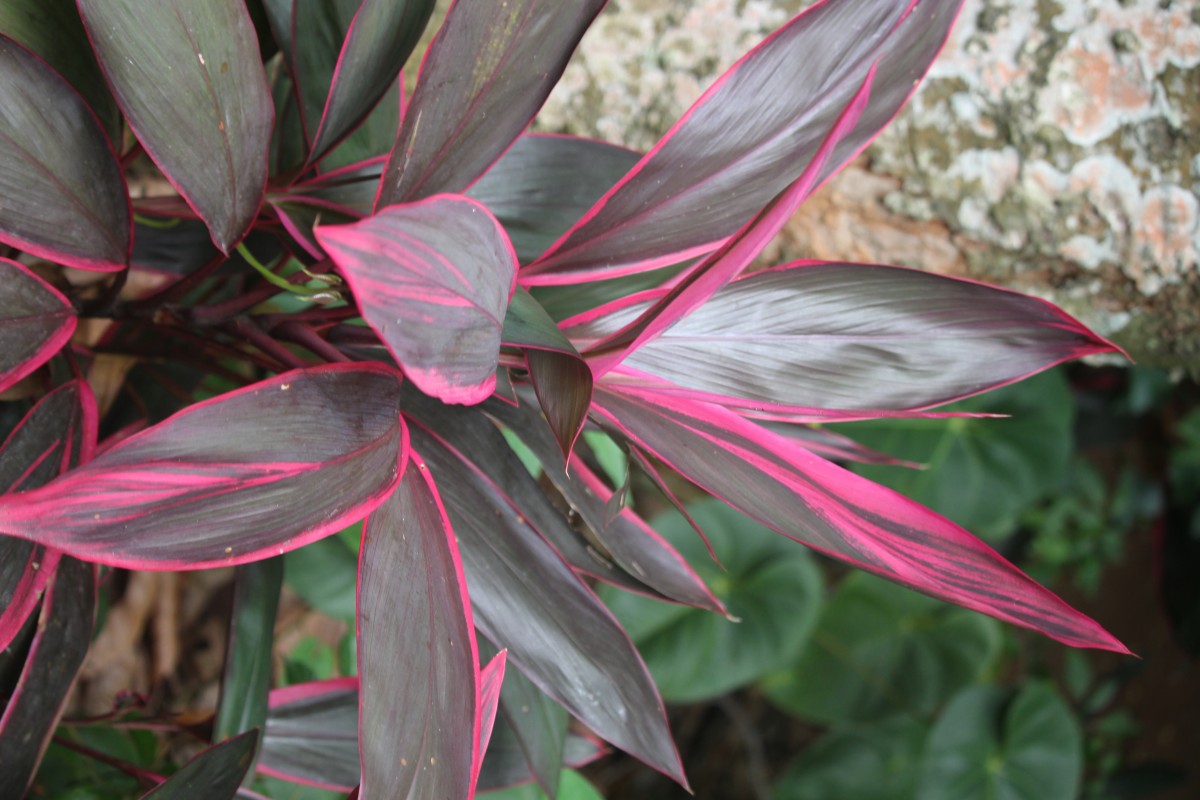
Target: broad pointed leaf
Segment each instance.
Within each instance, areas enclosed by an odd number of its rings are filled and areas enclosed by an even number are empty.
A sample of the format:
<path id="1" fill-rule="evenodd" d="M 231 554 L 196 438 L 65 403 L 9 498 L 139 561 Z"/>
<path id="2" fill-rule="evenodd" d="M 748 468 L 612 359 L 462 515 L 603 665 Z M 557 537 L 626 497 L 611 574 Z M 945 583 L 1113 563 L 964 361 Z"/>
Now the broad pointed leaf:
<path id="1" fill-rule="evenodd" d="M 541 254 L 617 182 L 642 157 L 639 152 L 600 141 L 563 135 L 523 134 L 465 193 L 487 206 L 506 229 L 522 265 Z"/>
<path id="2" fill-rule="evenodd" d="M 31 781 L 67 700 L 67 696 L 88 649 L 95 617 L 95 567 L 68 557 L 60 563 L 46 593 L 36 634 L 19 681 L 0 718 L 0 797 L 22 798 Z"/>
<path id="3" fill-rule="evenodd" d="M 1119 642 L 1089 618 L 1077 612 L 960 527 L 892 491 L 854 475 L 718 406 L 672 397 L 665 406 L 651 394 L 606 390 L 598 392 L 596 410 L 626 436 L 703 488 L 779 532 L 854 565 L 927 594 L 1041 632 L 1066 644 L 1128 652 Z"/>
<path id="4" fill-rule="evenodd" d="M 73 87 L 42 60 L 6 36 L 0 35 L 0 123 L 0 241 L 39 256 L 86 270 L 119 271 L 129 262 L 132 217 L 126 186 L 119 163 L 98 119 Z"/>
<path id="5" fill-rule="evenodd" d="M 523 284 L 574 282 L 577 276 L 601 277 L 668 264 L 711 250 L 806 169 L 831 126 L 876 63 L 879 72 L 870 103 L 853 134 L 843 140 L 818 179 L 819 184 L 861 150 L 898 111 L 937 54 L 952 25 L 961 0 L 920 0 L 914 3 L 870 0 L 858 3 L 826 2 L 811 6 L 744 57 L 720 78 L 662 139 L 603 199 L 522 274 Z"/>
<path id="6" fill-rule="evenodd" d="M 200 3 L 171 0 L 149 3 L 136 0 L 77 0 L 94 49 L 120 107 L 143 146 L 208 227 L 215 244 L 226 254 L 242 239 L 258 211 L 265 187 L 274 108 L 259 52 L 256 33 L 244 3 L 239 0 L 210 0 Z"/>
<path id="7" fill-rule="evenodd" d="M 479 751 L 481 722 L 479 660 L 466 585 L 454 532 L 425 463 L 414 451 L 411 464 L 392 496 L 370 516 L 365 527 L 360 554 L 358 632 L 357 638 L 360 687 L 360 745 L 362 764 L 361 796 L 369 798 L 470 798 L 482 755 Z"/>
<path id="8" fill-rule="evenodd" d="M 383 365 L 334 365 L 294 371 L 190 407 L 165 421 L 118 443 L 89 463 L 34 491 L 0 498 L 0 532 L 58 548 L 91 561 L 130 568 L 185 569 L 245 563 L 292 550 L 359 519 L 381 502 L 398 482 L 406 450 L 405 430 L 398 416 L 398 374 Z"/>
<path id="9" fill-rule="evenodd" d="M 480 688 L 479 718 L 480 722 L 479 740 L 472 779 L 473 786 L 477 783 L 482 761 L 490 742 L 499 707 L 501 690 L 504 680 L 507 651 L 500 651 L 481 669 L 479 678 Z"/>
<path id="10" fill-rule="evenodd" d="M 71 381 L 47 395 L 28 413 L 0 448 L 0 493 L 35 489 L 64 471 L 91 457 L 96 437 L 96 414 L 93 396 L 83 381 Z M 16 636 L 36 605 L 42 591 L 58 564 L 60 552 L 23 540 L 0 535 L 0 650 L 6 648 Z"/>
<path id="11" fill-rule="evenodd" d="M 8 388 L 43 364 L 68 341 L 76 326 L 76 318 L 70 303 L 61 293 L 21 264 L 0 257 L 0 390 Z"/>
<path id="12" fill-rule="evenodd" d="M 742 277 L 715 294 L 710 301 L 628 355 L 622 364 L 698 392 L 723 396 L 753 407 L 910 410 L 927 408 L 1007 384 L 1067 360 L 1117 349 L 1056 307 L 1039 299 L 973 282 L 898 267 L 802 262 Z M 589 338 L 620 327 L 638 311 L 630 308 L 578 330 L 579 336 Z"/>
<path id="13" fill-rule="evenodd" d="M 268 715 L 258 765 L 260 771 L 285 780 L 340 791 L 349 791 L 359 783 L 361 775 L 358 741 L 358 678 L 341 678 L 295 685 L 271 691 Z"/>
<path id="14" fill-rule="evenodd" d="M 143 800 L 232 800 L 252 762 L 259 734 L 258 730 L 252 730 L 220 743 L 202 752 L 160 785 L 143 796 Z"/>
<path id="15" fill-rule="evenodd" d="M 470 472 L 431 435 L 413 425 L 414 447 L 420 450 L 439 479 L 439 487 L 460 546 L 478 628 L 492 643 L 509 650 L 509 661 L 597 734 L 683 784 L 683 772 L 666 723 L 663 706 L 639 656 L 619 626 L 590 590 L 499 495 Z"/>
<path id="16" fill-rule="evenodd" d="M 897 716 L 872 725 L 857 726 L 831 731 L 806 748 L 776 783 L 772 797 L 776 800 L 894 800 L 916 797 L 913 793 L 928 726 L 912 717 Z"/>
<path id="17" fill-rule="evenodd" d="M 309 162 L 315 162 L 364 120 L 393 84 L 424 30 L 434 6 L 433 0 L 363 0 L 349 27 L 328 87 L 328 97 L 313 139 Z M 304 59 L 308 54 L 303 50 L 295 54 L 296 59 Z M 311 0 L 300 0 L 297 6 L 312 5 Z"/>
<path id="18" fill-rule="evenodd" d="M 449 403 L 478 404 L 494 391 L 503 317 L 515 284 L 516 259 L 501 227 L 482 205 L 464 197 L 447 195 L 408 205 L 392 207 L 352 225 L 319 227 L 314 233 L 349 283 L 366 321 L 379 335 L 415 385 L 425 393 Z"/>
<path id="19" fill-rule="evenodd" d="M 462 192 L 496 160 L 530 122 L 558 80 L 579 39 L 603 6 L 606 0 L 508 0 L 500 5 L 471 2 L 454 2 L 425 57 L 409 107 L 383 175 L 377 207 L 423 198 L 440 192 Z"/>
<path id="20" fill-rule="evenodd" d="M 105 83 L 80 19 L 75 0 L 6 0 L 0 7 L 0 33 L 11 38 L 38 56 L 74 87 L 95 113 L 110 142 L 120 142 L 122 120 L 118 109 Z"/>
<path id="21" fill-rule="evenodd" d="M 517 287 L 505 318 L 502 339 L 504 344 L 522 347 L 526 350 L 526 362 L 535 392 L 565 459 L 569 463 L 571 452 L 584 424 L 591 401 L 593 385 L 592 371 L 557 325 L 531 295 L 521 287 Z"/>

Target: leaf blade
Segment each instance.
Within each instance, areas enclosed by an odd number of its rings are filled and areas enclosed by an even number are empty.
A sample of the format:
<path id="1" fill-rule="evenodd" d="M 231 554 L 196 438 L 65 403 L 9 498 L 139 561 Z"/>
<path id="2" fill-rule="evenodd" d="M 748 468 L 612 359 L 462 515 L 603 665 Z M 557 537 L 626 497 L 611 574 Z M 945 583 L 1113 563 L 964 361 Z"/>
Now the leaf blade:
<path id="1" fill-rule="evenodd" d="M 149 4 L 132 0 L 79 0 L 79 8 L 93 47 L 118 104 L 147 152 L 206 224 L 218 249 L 227 254 L 245 234 L 256 216 L 265 190 L 274 107 L 259 53 L 257 37 L 245 5 L 237 0 L 216 0 L 204 3 L 161 2 Z"/>

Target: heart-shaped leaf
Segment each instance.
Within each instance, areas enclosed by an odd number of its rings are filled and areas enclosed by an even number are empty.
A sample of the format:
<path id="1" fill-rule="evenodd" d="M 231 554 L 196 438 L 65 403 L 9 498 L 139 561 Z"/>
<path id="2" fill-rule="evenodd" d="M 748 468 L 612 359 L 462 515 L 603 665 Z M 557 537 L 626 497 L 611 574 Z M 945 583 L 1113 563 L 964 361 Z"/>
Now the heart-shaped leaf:
<path id="1" fill-rule="evenodd" d="M 318 242 L 327 250 L 350 285 L 364 317 L 388 347 L 414 384 L 422 391 L 447 403 L 482 403 L 494 390 L 503 320 L 515 284 L 516 258 L 503 230 L 483 205 L 464 197 L 446 195 L 407 205 L 390 207 L 376 215 L 350 225 L 318 227 L 315 231 Z"/>
<path id="2" fill-rule="evenodd" d="M 578 41 L 602 7 L 606 0 L 508 0 L 501 6 L 464 2 L 452 4 L 424 59 L 412 97 L 382 178 L 377 207 L 414 200 L 443 192 L 461 192 L 483 173 L 528 125 L 559 78 Z"/>
<path id="3" fill-rule="evenodd" d="M 764 680 L 764 687 L 771 700 L 791 713 L 824 724 L 877 720 L 901 712 L 923 717 L 932 713 L 950 696 L 979 677 L 996 660 L 1001 644 L 1000 631 L 994 621 L 972 612 L 947 606 L 933 599 L 859 572 L 846 578 L 830 601 L 803 653 L 794 664 Z"/>
<path id="4" fill-rule="evenodd" d="M 909 717 L 894 717 L 870 726 L 856 726 L 827 733 L 803 751 L 798 761 L 789 768 L 775 785 L 772 797 L 780 800 L 912 800 L 927 730 L 926 726 Z"/>
<path id="5" fill-rule="evenodd" d="M 673 264 L 717 247 L 806 169 L 834 122 L 876 64 L 878 71 L 870 102 L 853 133 L 842 141 L 816 181 L 818 185 L 856 154 L 889 122 L 916 86 L 944 42 L 961 0 L 924 0 L 912 3 L 871 0 L 862 3 L 815 3 L 745 56 L 718 80 L 634 168 L 545 253 L 523 271 L 522 283 L 562 283 Z"/>
<path id="6" fill-rule="evenodd" d="M 259 734 L 258 730 L 252 730 L 220 743 L 202 752 L 157 787 L 143 796 L 143 800 L 220 800 L 233 798 L 252 763 Z"/>
<path id="7" fill-rule="evenodd" d="M 930 732 L 925 748 L 916 796 L 924 800 L 982 800 L 1001 797 L 1016 800 L 1073 800 L 1079 796 L 1083 762 L 1080 724 L 1054 689 L 1043 683 L 1029 683 L 1014 698 L 1002 688 L 981 686 L 965 690 L 952 701 Z"/>
<path id="8" fill-rule="evenodd" d="M 24 266 L 8 259 L 0 258 L 0 390 L 8 388 L 43 364 L 68 341 L 76 326 L 76 317 L 69 301 L 59 292 Z"/>
<path id="9" fill-rule="evenodd" d="M 378 506 L 397 483 L 406 453 L 405 429 L 399 418 L 399 375 L 383 365 L 341 364 L 290 372 L 196 405 L 115 445 L 94 460 L 37 490 L 0 498 L 0 532 L 58 548 L 91 561 L 130 568 L 191 569 L 243 563 L 283 553 L 338 530 Z"/>
<path id="10" fill-rule="evenodd" d="M 95 567 L 71 558 L 63 558 L 48 586 L 34 638 L 17 686 L 0 716 L 0 797 L 20 798 L 24 796 L 66 704 L 67 696 L 88 649 L 94 623 L 96 598 Z"/>
<path id="11" fill-rule="evenodd" d="M 136 0 L 78 0 L 79 9 L 102 69 L 125 116 L 145 149 L 205 223 L 220 251 L 227 253 L 242 239 L 258 212 L 265 187 L 274 110 L 251 18 L 241 0 L 209 0 L 203 3 L 165 2 L 147 3 Z"/>
<path id="12" fill-rule="evenodd" d="M 362 763 L 361 793 L 368 797 L 469 798 L 482 756 L 479 750 L 481 721 L 479 661 L 470 607 L 455 535 L 424 460 L 414 451 L 409 468 L 390 498 L 371 514 L 365 526 L 360 553 L 358 631 L 357 639 L 360 686 L 360 747 Z"/>
<path id="13" fill-rule="evenodd" d="M 677 513 L 663 514 L 652 521 L 659 534 L 680 550 L 715 589 L 734 619 L 604 588 L 601 596 L 637 644 L 664 698 L 673 702 L 693 702 L 714 697 L 754 681 L 767 672 L 791 661 L 799 654 L 816 623 L 822 602 L 822 578 L 807 550 L 714 499 L 692 504 L 689 510 L 710 539 L 726 570 L 718 568 L 686 519 Z"/>
<path id="14" fill-rule="evenodd" d="M 6 36 L 0 34 L 0 104 L 6 111 L 0 118 L 0 240 L 24 251 L 78 268 L 100 271 L 121 270 L 128 262 L 132 235 L 130 204 L 121 168 L 98 119 L 73 87 L 42 60 Z"/>

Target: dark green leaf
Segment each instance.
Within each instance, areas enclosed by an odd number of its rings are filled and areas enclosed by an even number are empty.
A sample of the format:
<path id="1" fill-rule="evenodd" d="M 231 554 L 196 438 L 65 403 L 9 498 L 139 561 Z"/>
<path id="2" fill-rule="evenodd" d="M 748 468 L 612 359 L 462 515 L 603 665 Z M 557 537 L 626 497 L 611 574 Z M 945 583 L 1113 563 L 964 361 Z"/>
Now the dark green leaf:
<path id="1" fill-rule="evenodd" d="M 979 614 L 950 606 L 861 572 L 846 577 L 827 606 L 801 657 L 791 668 L 769 675 L 762 684 L 771 700 L 795 715 L 826 724 L 876 720 L 898 712 L 929 715 L 954 692 L 978 678 L 992 664 L 1000 648 L 1000 633 L 996 622 Z"/>
<path id="2" fill-rule="evenodd" d="M 853 727 L 828 733 L 804 750 L 798 761 L 789 768 L 775 785 L 773 800 L 908 800 L 912 798 L 927 730 L 926 726 L 909 717 L 896 717 L 871 725 Z"/>
<path id="3" fill-rule="evenodd" d="M 822 579 L 806 548 L 788 540 L 720 502 L 712 499 L 689 506 L 689 510 L 708 536 L 726 571 L 714 564 L 703 543 L 687 521 L 675 511 L 664 514 L 652 521 L 656 529 L 687 558 L 727 607 L 737 622 L 708 611 L 673 605 L 603 587 L 601 595 L 638 646 L 665 700 L 677 702 L 692 702 L 713 697 L 746 684 L 796 658 L 815 625 L 822 603 Z"/>
<path id="4" fill-rule="evenodd" d="M 916 797 L 925 800 L 1075 800 L 1079 795 L 1083 763 L 1081 726 L 1054 689 L 1044 683 L 1030 683 L 1013 698 L 1009 692 L 997 687 L 975 687 L 961 692 L 947 708 L 930 733 L 927 740 Z"/>
<path id="5" fill-rule="evenodd" d="M 313 608 L 330 616 L 349 621 L 354 619 L 356 611 L 357 556 L 345 543 L 341 536 L 331 536 L 284 555 L 285 571 L 285 580 L 288 586 Z"/>
<path id="6" fill-rule="evenodd" d="M 252 730 L 213 746 L 194 758 L 162 784 L 143 796 L 143 800 L 228 800 L 234 797 L 252 762 L 259 734 L 257 730 Z"/>

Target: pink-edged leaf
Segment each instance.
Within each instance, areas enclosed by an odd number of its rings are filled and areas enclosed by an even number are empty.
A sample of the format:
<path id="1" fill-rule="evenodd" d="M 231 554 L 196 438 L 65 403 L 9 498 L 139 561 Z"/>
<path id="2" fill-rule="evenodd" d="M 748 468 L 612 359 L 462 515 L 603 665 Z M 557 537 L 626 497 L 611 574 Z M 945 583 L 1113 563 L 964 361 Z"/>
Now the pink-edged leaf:
<path id="1" fill-rule="evenodd" d="M 7 0 L 0 4 L 0 33 L 11 38 L 42 59 L 76 89 L 96 115 L 111 142 L 120 142 L 122 121 L 119 110 L 106 85 L 81 22 L 75 0 Z"/>
<path id="2" fill-rule="evenodd" d="M 746 268 L 779 232 L 813 190 L 829 159 L 836 148 L 854 128 L 868 102 L 875 75 L 873 66 L 858 90 L 839 115 L 814 156 L 801 175 L 714 253 L 685 275 L 637 319 L 595 345 L 597 356 L 589 360 L 597 376 L 601 376 L 642 346 L 702 305 Z"/>
<path id="3" fill-rule="evenodd" d="M 364 120 L 393 84 L 424 30 L 434 6 L 433 0 L 363 0 L 351 22 L 330 80 L 324 82 L 329 92 L 313 140 L 308 163 L 317 161 Z M 297 61 L 307 58 L 308 50 L 302 49 L 294 54 Z M 296 7 L 313 6 L 312 2 L 301 0 Z"/>
<path id="4" fill-rule="evenodd" d="M 524 134 L 465 192 L 486 205 L 506 229 L 521 263 L 527 263 L 541 254 L 617 182 L 642 156 L 638 152 L 606 142 L 564 135 Z"/>
<path id="5" fill-rule="evenodd" d="M 921 469 L 921 464 L 903 460 L 872 449 L 827 427 L 800 424 L 760 423 L 765 428 L 787 438 L 794 440 L 808 450 L 825 458 L 837 461 L 848 461 L 866 464 L 898 466 Z"/>
<path id="6" fill-rule="evenodd" d="M 491 791 L 536 782 L 549 797 L 555 797 L 562 768 L 579 769 L 609 753 L 608 749 L 599 739 L 568 732 L 558 747 L 559 755 L 552 782 L 548 784 L 539 780 L 535 781 L 518 735 L 503 716 L 498 719 L 490 747 L 479 778 L 478 791 Z"/>
<path id="7" fill-rule="evenodd" d="M 34 639 L 16 688 L 0 717 L 0 797 L 19 798 L 24 796 L 66 703 L 67 696 L 88 649 L 94 623 L 96 594 L 95 567 L 68 557 L 60 563 L 47 589 Z"/>
<path id="8" fill-rule="evenodd" d="M 446 194 L 409 205 L 391 207 L 374 216 L 350 225 L 318 227 L 314 234 L 349 283 L 364 318 L 386 344 L 407 375 L 422 392 L 448 403 L 478 404 L 493 392 L 504 316 L 515 285 L 516 258 L 503 230 L 483 205 L 464 197 Z"/>
<path id="9" fill-rule="evenodd" d="M 588 527 L 592 534 L 619 565 L 647 586 L 675 601 L 725 614 L 724 606 L 677 551 L 631 510 L 625 509 L 614 519 L 607 519 L 606 505 L 612 493 L 578 458 L 573 459 L 569 473 L 546 427 L 535 411 L 527 407 L 512 408 L 490 403 L 485 409 L 514 431 L 545 465 L 547 477 Z"/>
<path id="10" fill-rule="evenodd" d="M 0 390 L 6 389 L 34 371 L 62 348 L 76 328 L 76 317 L 70 302 L 56 289 L 22 265 L 0 257 Z"/>
<path id="11" fill-rule="evenodd" d="M 890 120 L 912 92 L 947 37 L 962 0 L 868 1 L 825 0 L 808 8 L 739 61 L 713 85 L 650 152 L 569 231 L 522 273 L 523 284 L 573 282 L 582 277 L 606 277 L 673 263 L 713 249 L 805 170 L 841 111 L 859 89 L 873 64 L 879 67 L 870 102 L 853 133 L 843 140 L 817 179 L 818 184 L 858 153 Z"/>
<path id="12" fill-rule="evenodd" d="M 242 0 L 211 0 L 201 3 L 172 0 L 149 3 L 138 0 L 78 0 L 79 9 L 104 74 L 129 124 L 148 153 L 208 227 L 214 243 L 226 254 L 242 239 L 257 214 L 265 188 L 274 109 L 251 19 Z"/>
<path id="13" fill-rule="evenodd" d="M 359 567 L 357 635 L 360 690 L 361 797 L 368 798 L 471 798 L 481 756 L 479 750 L 481 725 L 479 659 L 467 590 L 455 535 L 427 466 L 416 451 L 412 453 L 408 470 L 390 498 L 369 517 L 363 533 Z"/>
<path id="14" fill-rule="evenodd" d="M 96 436 L 96 414 L 94 398 L 85 382 L 77 380 L 63 385 L 41 399 L 22 420 L 0 447 L 0 493 L 34 489 L 91 456 Z M 61 553 L 24 540 L 0 536 L 0 651 L 13 641 L 33 610 L 48 580 L 57 566 Z"/>
<path id="15" fill-rule="evenodd" d="M 455 2 L 427 52 L 411 100 L 381 181 L 377 207 L 418 199 L 443 192 L 462 192 L 487 169 L 528 125 L 559 78 L 579 40 L 606 0 L 507 0 L 501 5 L 472 2 Z"/>
<path id="16" fill-rule="evenodd" d="M 570 460 L 571 451 L 585 421 L 592 397 L 593 377 L 591 369 L 540 304 L 524 288 L 516 287 L 505 318 L 502 338 L 503 344 L 525 348 L 527 369 L 538 399 L 566 461 Z"/>
<path id="17" fill-rule="evenodd" d="M 233 800 L 252 763 L 260 731 L 256 729 L 224 741 L 203 751 L 158 786 L 143 796 L 143 800 Z"/>
<path id="18" fill-rule="evenodd" d="M 358 678 L 339 678 L 330 680 L 299 684 L 272 691 L 269 696 L 269 710 L 258 765 L 258 771 L 284 780 L 336 791 L 349 791 L 359 783 L 361 775 L 358 741 Z"/>
<path id="19" fill-rule="evenodd" d="M 652 394 L 606 390 L 598 391 L 596 411 L 626 436 L 701 487 L 777 531 L 842 560 L 918 591 L 1043 633 L 1069 645 L 1127 652 L 1126 648 L 1091 619 L 1074 610 L 959 526 L 906 498 L 821 459 L 791 441 L 763 429 L 722 407 L 678 398 L 658 400 Z"/>
<path id="20" fill-rule="evenodd" d="M 633 591 L 652 592 L 648 587 L 600 556 L 568 523 L 562 512 L 552 502 L 547 493 L 529 473 L 491 420 L 473 410 L 446 406 L 408 392 L 403 401 L 406 415 L 431 429 L 462 463 L 462 468 L 478 474 L 478 479 L 488 483 L 511 506 L 518 509 L 529 525 L 575 570 Z M 533 422 L 548 442 L 551 459 L 562 458 L 544 421 L 538 415 Z M 490 399 L 484 407 L 489 412 L 511 407 L 506 402 Z"/>
<path id="21" fill-rule="evenodd" d="M 628 355 L 622 366 L 651 374 L 689 390 L 732 398 L 737 405 L 806 408 L 908 410 L 928 408 L 1004 385 L 1073 358 L 1117 349 L 1053 305 L 1042 300 L 973 282 L 898 267 L 800 262 L 746 276 L 723 288 L 704 305 Z M 621 327 L 622 312 L 589 327 L 586 336 Z"/>
<path id="22" fill-rule="evenodd" d="M 291 550 L 336 531 L 365 515 L 385 498 L 398 481 L 406 451 L 406 431 L 399 417 L 399 375 L 384 365 L 340 364 L 293 371 L 196 405 L 118 443 L 87 464 L 34 491 L 0 497 L 0 531 L 100 563 L 139 569 L 189 569 L 245 563 Z"/>
<path id="23" fill-rule="evenodd" d="M 510 662 L 597 734 L 686 786 L 682 768 L 666 722 L 664 707 L 639 655 L 618 624 L 593 593 L 507 502 L 420 426 L 412 425 L 413 445 L 422 453 L 437 477 L 447 514 L 457 535 L 478 629 L 497 646 L 508 649 Z"/>
<path id="24" fill-rule="evenodd" d="M 658 468 L 637 446 L 628 445 L 628 451 L 631 464 L 636 464 L 655 486 L 663 497 L 668 501 L 695 532 L 705 546 L 709 558 L 715 563 L 724 568 L 707 534 L 699 524 L 685 504 L 680 500 L 664 478 Z"/>
<path id="25" fill-rule="evenodd" d="M 474 772 L 472 776 L 472 786 L 477 783 L 483 758 L 488 748 L 499 708 L 501 690 L 504 680 L 507 655 L 507 651 L 502 650 L 481 669 L 479 680 L 480 701 L 479 710 L 480 728 Z"/>
<path id="26" fill-rule="evenodd" d="M 5 35 L 0 35 L 0 122 L 0 241 L 41 257 L 91 271 L 117 271 L 127 266 L 132 238 L 132 214 L 122 170 L 98 119 L 75 89 L 48 64 Z"/>

